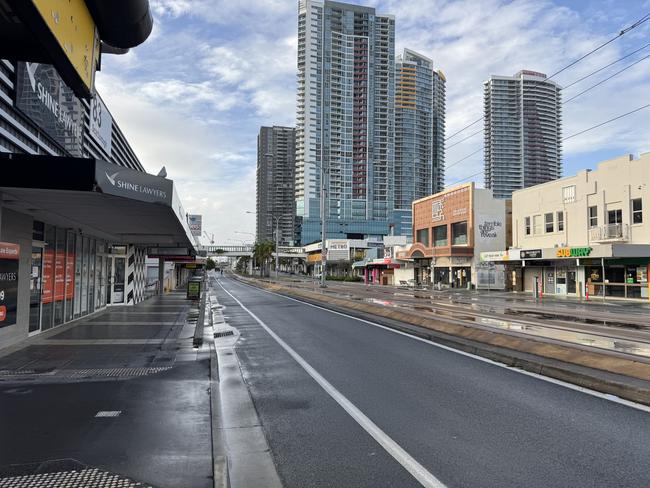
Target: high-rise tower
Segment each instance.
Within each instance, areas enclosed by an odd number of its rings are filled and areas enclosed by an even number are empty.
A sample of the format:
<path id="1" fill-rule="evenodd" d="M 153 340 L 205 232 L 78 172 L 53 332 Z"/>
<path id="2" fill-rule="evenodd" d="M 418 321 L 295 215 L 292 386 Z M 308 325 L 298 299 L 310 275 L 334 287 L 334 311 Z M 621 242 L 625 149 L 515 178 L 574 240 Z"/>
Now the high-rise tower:
<path id="1" fill-rule="evenodd" d="M 546 75 L 537 72 L 522 70 L 512 77 L 504 76 L 491 76 L 484 84 L 485 160 L 485 187 L 493 190 L 494 196 L 498 198 L 510 198 L 514 190 L 525 188 L 559 178 L 562 173 L 561 150 L 561 88 L 554 82 L 547 79 Z"/>
<path id="2" fill-rule="evenodd" d="M 412 231 L 411 202 L 443 190 L 444 184 L 445 79 L 442 72 L 434 70 L 432 60 L 406 48 L 403 54 L 397 57 L 396 66 L 395 133 L 394 221 L 395 225 L 395 233 L 399 235 L 410 235 Z"/>
<path id="3" fill-rule="evenodd" d="M 278 241 L 281 245 L 293 245 L 295 238 L 294 183 L 295 163 L 295 128 L 272 126 L 274 127 L 261 127 L 258 139 L 256 202 L 256 240 L 261 241 L 266 240 L 275 241 L 275 230 L 279 230 Z"/>
<path id="4" fill-rule="evenodd" d="M 324 0 L 299 0 L 298 65 L 296 183 L 295 193 L 297 214 L 301 219 L 301 242 L 305 244 L 320 239 L 320 201 L 321 167 L 325 173 L 327 237 L 360 237 L 387 234 L 393 208 L 394 132 L 394 17 L 386 15 L 379 15 L 371 8 Z"/>

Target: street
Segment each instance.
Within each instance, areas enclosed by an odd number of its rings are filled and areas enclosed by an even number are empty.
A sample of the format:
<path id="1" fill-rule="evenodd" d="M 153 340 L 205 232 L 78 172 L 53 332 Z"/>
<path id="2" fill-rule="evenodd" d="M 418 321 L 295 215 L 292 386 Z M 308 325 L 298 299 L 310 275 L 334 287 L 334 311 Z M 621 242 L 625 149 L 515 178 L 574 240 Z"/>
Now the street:
<path id="1" fill-rule="evenodd" d="M 216 292 L 229 324 L 241 332 L 237 354 L 282 481 L 286 487 L 321 486 L 392 486 L 577 487 L 648 486 L 650 475 L 648 464 L 650 426 L 647 409 L 637 409 L 452 351 L 393 331 L 245 285 L 228 278 L 222 278 Z"/>

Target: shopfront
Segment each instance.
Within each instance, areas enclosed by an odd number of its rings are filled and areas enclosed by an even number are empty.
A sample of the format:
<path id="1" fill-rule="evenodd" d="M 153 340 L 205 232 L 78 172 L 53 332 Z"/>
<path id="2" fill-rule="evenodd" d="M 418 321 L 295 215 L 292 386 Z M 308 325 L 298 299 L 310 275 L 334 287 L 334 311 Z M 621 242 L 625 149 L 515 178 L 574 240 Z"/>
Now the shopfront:
<path id="1" fill-rule="evenodd" d="M 536 288 L 546 295 L 582 297 L 594 297 L 649 300 L 648 279 L 650 264 L 650 245 L 640 245 L 612 244 L 580 247 L 564 247 L 545 249 L 511 250 L 511 260 L 516 259 L 513 252 L 518 252 L 522 268 L 525 291 L 533 292 Z"/>

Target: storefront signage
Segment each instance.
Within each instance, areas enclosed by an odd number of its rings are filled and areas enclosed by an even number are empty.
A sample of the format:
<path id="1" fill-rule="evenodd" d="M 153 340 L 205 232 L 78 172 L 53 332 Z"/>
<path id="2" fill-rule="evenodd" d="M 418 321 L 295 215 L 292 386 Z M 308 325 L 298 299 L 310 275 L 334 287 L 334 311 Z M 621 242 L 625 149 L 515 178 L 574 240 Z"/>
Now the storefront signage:
<path id="1" fill-rule="evenodd" d="M 0 242 L 0 328 L 16 324 L 17 318 L 18 275 L 20 248 L 18 244 Z"/>
<path id="2" fill-rule="evenodd" d="M 193 236 L 198 237 L 202 236 L 202 215 L 194 214 L 190 214 L 188 217 L 188 222 L 190 230 Z"/>
<path id="3" fill-rule="evenodd" d="M 542 250 L 540 249 L 534 249 L 530 250 L 521 250 L 520 253 L 520 259 L 541 259 L 542 257 Z"/>
<path id="4" fill-rule="evenodd" d="M 45 64 L 18 62 L 16 69 L 16 107 L 69 153 L 74 156 L 82 156 L 83 118 L 83 106 L 73 92 L 63 81 L 53 66 Z"/>
<path id="5" fill-rule="evenodd" d="M 327 240 L 327 261 L 346 261 L 350 259 L 349 254 L 349 240 Z"/>
<path id="6" fill-rule="evenodd" d="M 43 281 L 41 299 L 42 303 L 45 304 L 66 299 L 72 299 L 74 295 L 75 253 L 56 252 L 52 249 L 46 249 L 43 254 Z"/>
<path id="7" fill-rule="evenodd" d="M 570 258 L 587 257 L 591 254 L 592 248 L 590 247 L 577 247 L 573 248 L 560 248 L 556 250 L 556 257 L 561 258 Z"/>
<path id="8" fill-rule="evenodd" d="M 125 168 L 109 163 L 97 160 L 95 164 L 95 177 L 97 185 L 97 190 L 107 194 L 129 198 L 149 203 L 161 203 L 171 206 L 173 189 L 173 182 L 162 177 L 155 176 L 142 172 Z"/>
<path id="9" fill-rule="evenodd" d="M 434 200 L 432 203 L 432 222 L 436 222 L 440 221 L 444 219 L 444 203 L 443 198 L 439 200 Z"/>
<path id="10" fill-rule="evenodd" d="M 112 149 L 112 117 L 99 95 L 97 95 L 90 101 L 90 134 L 93 139 L 107 154 L 110 158 Z"/>
<path id="11" fill-rule="evenodd" d="M 480 256 L 480 261 L 483 262 L 501 261 L 505 261 L 509 260 L 509 251 L 493 251 L 491 252 L 481 252 L 479 256 Z"/>

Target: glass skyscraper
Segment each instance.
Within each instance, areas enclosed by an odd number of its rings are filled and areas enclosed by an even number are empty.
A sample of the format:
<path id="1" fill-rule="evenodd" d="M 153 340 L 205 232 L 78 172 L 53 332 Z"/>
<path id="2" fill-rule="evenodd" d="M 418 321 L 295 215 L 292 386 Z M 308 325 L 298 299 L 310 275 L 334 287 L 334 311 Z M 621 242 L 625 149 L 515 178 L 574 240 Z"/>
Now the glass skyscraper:
<path id="1" fill-rule="evenodd" d="M 561 130 L 562 126 L 561 103 L 561 88 L 544 74 L 532 71 L 523 70 L 512 76 L 491 76 L 484 84 L 485 160 L 485 187 L 493 190 L 495 198 L 511 198 L 513 191 L 560 178 L 562 174 L 562 161 Z"/>
<path id="2" fill-rule="evenodd" d="M 394 41 L 395 22 L 392 16 L 378 14 L 371 8 L 329 1 L 301 0 L 299 4 L 298 45 L 298 74 L 295 193 L 297 217 L 301 220 L 301 244 L 320 240 L 320 201 L 321 167 L 325 173 L 327 234 L 329 238 L 341 237 L 358 238 L 388 234 L 394 207 L 394 106 L 395 74 Z"/>
<path id="3" fill-rule="evenodd" d="M 445 92 L 445 78 L 442 72 L 434 70 L 432 60 L 406 48 L 402 54 L 397 57 L 396 70 L 395 133 L 394 208 L 394 232 L 398 235 L 410 235 L 412 231 L 411 205 L 413 201 L 442 191 L 444 186 Z"/>

